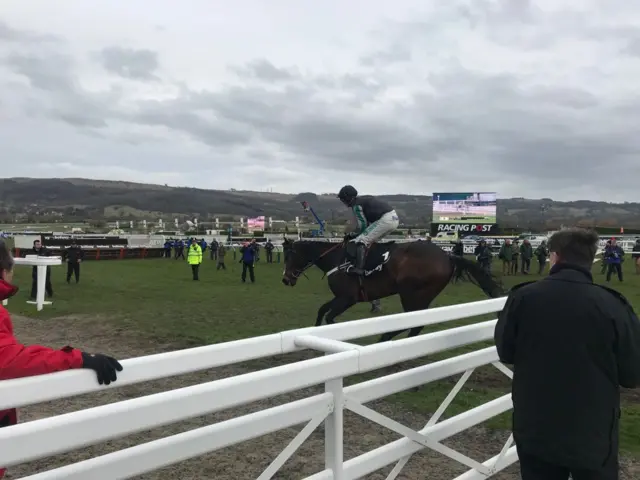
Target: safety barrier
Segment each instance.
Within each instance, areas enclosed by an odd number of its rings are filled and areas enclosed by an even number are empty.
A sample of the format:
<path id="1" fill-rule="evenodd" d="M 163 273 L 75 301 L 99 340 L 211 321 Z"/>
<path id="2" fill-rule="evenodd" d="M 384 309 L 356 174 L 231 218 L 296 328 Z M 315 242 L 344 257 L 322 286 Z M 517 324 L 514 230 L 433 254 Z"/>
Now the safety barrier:
<path id="1" fill-rule="evenodd" d="M 469 467 L 457 480 L 485 479 L 518 460 L 511 436 L 497 456 L 480 463 L 442 444 L 443 440 L 509 410 L 512 406 L 509 394 L 439 422 L 444 411 L 476 368 L 490 363 L 511 378 L 512 372 L 499 362 L 493 346 L 346 387 L 342 385 L 345 377 L 375 370 L 409 360 L 492 339 L 496 319 L 390 342 L 361 346 L 346 341 L 395 330 L 443 323 L 499 311 L 504 305 L 505 297 L 415 312 L 384 316 L 326 326 L 306 328 L 230 342 L 125 360 L 119 381 L 108 387 L 99 387 L 92 372 L 80 370 L 0 382 L 0 409 L 33 404 L 111 388 L 307 349 L 325 352 L 324 356 L 232 377 L 29 422 L 0 429 L 0 465 L 8 467 L 142 431 L 320 384 L 325 384 L 325 393 L 320 394 L 30 476 L 22 480 L 69 479 L 125 479 L 295 425 L 307 423 L 258 478 L 269 480 L 322 421 L 325 425 L 325 470 L 306 478 L 314 480 L 342 480 L 359 478 L 393 463 L 395 467 L 387 479 L 395 479 L 412 455 L 427 447 Z M 380 414 L 363 404 L 395 393 L 461 373 L 461 378 L 422 430 L 416 431 Z M 345 462 L 343 458 L 343 415 L 345 408 L 400 434 L 404 437 Z"/>

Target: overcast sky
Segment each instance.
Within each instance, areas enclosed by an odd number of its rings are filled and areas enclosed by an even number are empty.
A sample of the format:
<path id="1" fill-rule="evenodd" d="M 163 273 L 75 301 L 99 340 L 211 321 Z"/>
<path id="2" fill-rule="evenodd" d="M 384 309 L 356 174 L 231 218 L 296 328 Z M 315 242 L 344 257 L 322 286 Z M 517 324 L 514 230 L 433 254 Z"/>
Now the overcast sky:
<path id="1" fill-rule="evenodd" d="M 434 191 L 496 191 L 503 197 L 640 201 L 640 3 L 627 0 L 243 0 L 65 1 L 2 0 L 0 23 L 0 155 L 3 176 L 78 177 L 125 180 L 207 188 L 334 192 L 348 182 L 364 193 L 403 193 L 430 194 Z"/>

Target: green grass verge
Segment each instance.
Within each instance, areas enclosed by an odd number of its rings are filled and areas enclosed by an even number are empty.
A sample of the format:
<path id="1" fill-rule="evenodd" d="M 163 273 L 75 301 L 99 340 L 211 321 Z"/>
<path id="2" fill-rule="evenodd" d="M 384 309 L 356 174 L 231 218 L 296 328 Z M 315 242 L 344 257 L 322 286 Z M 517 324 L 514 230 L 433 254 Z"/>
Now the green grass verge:
<path id="1" fill-rule="evenodd" d="M 259 264 L 256 268 L 257 284 L 241 284 L 240 267 L 229 255 L 226 271 L 214 271 L 214 263 L 207 258 L 201 268 L 201 282 L 192 282 L 189 268 L 185 262 L 171 259 L 85 262 L 82 266 L 81 283 L 68 285 L 64 281 L 65 267 L 53 267 L 54 303 L 38 313 L 33 306 L 25 304 L 30 286 L 30 268 L 16 267 L 15 281 L 23 289 L 10 303 L 9 308 L 12 313 L 47 319 L 74 314 L 99 316 L 104 321 L 139 332 L 182 342 L 186 345 L 215 343 L 261 335 L 313 325 L 318 307 L 331 296 L 320 272 L 313 270 L 292 289 L 281 284 L 282 264 Z M 458 413 L 497 397 L 509 391 L 509 381 L 492 367 L 483 367 L 476 372 L 446 412 L 447 416 Z M 403 392 L 388 398 L 409 408 L 433 412 L 448 393 L 456 379 L 447 379 L 424 387 L 418 392 Z M 624 405 L 621 432 L 622 449 L 628 453 L 640 454 L 640 405 L 627 400 Z M 467 283 L 449 286 L 436 300 L 434 307 L 485 299 L 483 293 L 475 286 Z M 640 309 L 640 276 L 635 275 L 630 260 L 625 265 L 626 281 L 621 284 L 614 280 L 611 284 L 629 298 L 636 308 Z M 369 304 L 360 304 L 338 319 L 344 321 L 369 317 Z M 496 317 L 489 315 L 431 327 L 430 331 L 462 325 Z M 491 428 L 510 429 L 509 413 L 490 420 L 488 424 Z M 402 311 L 398 298 L 392 297 L 382 302 L 385 314 Z M 428 359 L 432 361 L 479 348 L 490 343 L 457 349 Z M 537 276 L 504 278 L 506 286 Z M 604 281 L 597 263 L 593 271 L 598 281 Z M 423 364 L 425 359 L 404 364 L 407 368 Z M 369 377 L 349 378 L 349 384 Z"/>

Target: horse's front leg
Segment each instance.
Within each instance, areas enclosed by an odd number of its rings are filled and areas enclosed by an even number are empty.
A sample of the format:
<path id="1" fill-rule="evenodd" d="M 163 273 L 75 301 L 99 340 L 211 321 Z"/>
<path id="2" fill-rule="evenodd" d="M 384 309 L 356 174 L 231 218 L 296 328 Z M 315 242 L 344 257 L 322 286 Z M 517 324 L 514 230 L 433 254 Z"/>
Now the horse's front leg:
<path id="1" fill-rule="evenodd" d="M 319 326 L 322 325 L 322 320 L 323 322 L 324 317 L 332 308 L 333 303 L 337 300 L 334 297 L 333 299 L 323 304 L 318 310 L 317 319 L 315 325 L 315 326 Z"/>
<path id="2" fill-rule="evenodd" d="M 330 311 L 327 315 L 325 319 L 327 324 L 335 324 L 334 319 L 343 313 L 357 303 L 356 299 L 352 297 L 336 297 L 334 301 Z"/>

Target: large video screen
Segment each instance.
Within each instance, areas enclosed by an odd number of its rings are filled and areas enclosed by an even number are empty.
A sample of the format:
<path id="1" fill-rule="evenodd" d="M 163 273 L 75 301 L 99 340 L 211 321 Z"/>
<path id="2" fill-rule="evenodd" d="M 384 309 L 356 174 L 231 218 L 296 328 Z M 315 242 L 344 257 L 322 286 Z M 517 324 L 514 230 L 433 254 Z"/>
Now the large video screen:
<path id="1" fill-rule="evenodd" d="M 497 194 L 494 192 L 479 192 L 469 193 L 465 192 L 463 193 L 433 193 L 433 214 L 432 218 L 434 223 L 471 223 L 496 224 L 497 208 Z"/>

